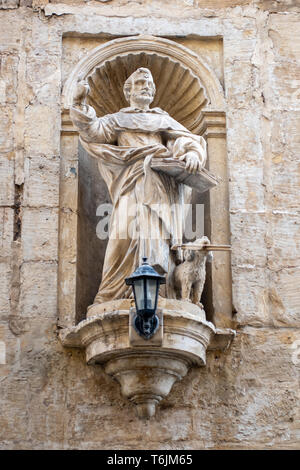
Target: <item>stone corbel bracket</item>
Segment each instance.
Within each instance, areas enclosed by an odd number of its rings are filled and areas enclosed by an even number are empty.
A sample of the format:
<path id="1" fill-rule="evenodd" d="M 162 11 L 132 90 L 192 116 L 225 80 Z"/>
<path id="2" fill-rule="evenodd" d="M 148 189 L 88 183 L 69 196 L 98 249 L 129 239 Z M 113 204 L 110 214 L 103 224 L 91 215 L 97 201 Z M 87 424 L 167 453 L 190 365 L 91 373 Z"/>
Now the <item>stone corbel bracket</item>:
<path id="1" fill-rule="evenodd" d="M 163 331 L 158 331 L 149 341 L 142 338 L 137 342 L 136 336 L 133 342 L 130 332 L 130 316 L 131 300 L 116 301 L 105 304 L 91 306 L 88 313 L 88 318 L 77 325 L 60 331 L 60 339 L 65 347 L 85 348 L 87 364 L 102 364 L 106 373 L 110 375 L 120 383 L 122 394 L 136 405 L 138 416 L 146 419 L 155 414 L 156 405 L 168 395 L 174 383 L 182 379 L 192 366 L 206 366 L 206 351 L 212 349 L 224 350 L 228 348 L 235 334 L 234 330 L 226 329 L 218 329 L 211 323 L 205 320 L 205 312 L 195 305 L 188 302 L 162 299 L 159 306 L 163 314 Z M 161 338 L 158 343 L 157 337 Z"/>

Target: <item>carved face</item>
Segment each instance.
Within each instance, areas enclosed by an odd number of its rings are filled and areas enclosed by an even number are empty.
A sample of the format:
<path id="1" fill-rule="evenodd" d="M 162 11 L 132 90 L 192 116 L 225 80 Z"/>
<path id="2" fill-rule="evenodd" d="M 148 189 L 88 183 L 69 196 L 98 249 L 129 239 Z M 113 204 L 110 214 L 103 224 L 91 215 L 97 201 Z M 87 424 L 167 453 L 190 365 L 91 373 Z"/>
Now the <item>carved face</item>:
<path id="1" fill-rule="evenodd" d="M 141 103 L 146 104 L 144 103 L 150 104 L 153 100 L 153 81 L 151 76 L 143 75 L 141 74 L 133 78 L 131 90 L 130 95 L 130 103 L 137 103 L 137 104 Z"/>
<path id="2" fill-rule="evenodd" d="M 153 100 L 155 92 L 155 87 L 151 73 L 148 69 L 139 69 L 132 74 L 127 81 L 124 88 L 125 96 L 129 101 L 131 106 L 150 104 Z"/>

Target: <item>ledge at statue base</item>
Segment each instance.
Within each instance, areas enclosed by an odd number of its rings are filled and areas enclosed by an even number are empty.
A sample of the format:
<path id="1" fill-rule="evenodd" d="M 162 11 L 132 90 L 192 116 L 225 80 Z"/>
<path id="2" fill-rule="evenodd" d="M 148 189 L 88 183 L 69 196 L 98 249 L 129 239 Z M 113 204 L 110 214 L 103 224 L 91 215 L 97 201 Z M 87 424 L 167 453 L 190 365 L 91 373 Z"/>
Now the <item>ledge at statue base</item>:
<path id="1" fill-rule="evenodd" d="M 154 415 L 157 404 L 169 394 L 174 383 L 182 379 L 187 373 L 191 366 L 204 366 L 206 362 L 206 350 L 211 349 L 227 349 L 234 335 L 233 330 L 217 330 L 213 324 L 205 320 L 205 311 L 189 302 L 160 298 L 158 307 L 162 314 L 162 319 L 159 329 L 151 339 L 146 340 L 135 334 L 131 321 L 132 315 L 133 300 L 127 299 L 92 305 L 88 310 L 88 318 L 74 327 L 65 329 L 60 332 L 60 337 L 64 346 L 84 348 L 86 352 L 86 360 L 88 364 L 102 364 L 106 373 L 110 375 L 120 383 L 122 394 L 136 405 L 138 416 L 146 418 Z"/>

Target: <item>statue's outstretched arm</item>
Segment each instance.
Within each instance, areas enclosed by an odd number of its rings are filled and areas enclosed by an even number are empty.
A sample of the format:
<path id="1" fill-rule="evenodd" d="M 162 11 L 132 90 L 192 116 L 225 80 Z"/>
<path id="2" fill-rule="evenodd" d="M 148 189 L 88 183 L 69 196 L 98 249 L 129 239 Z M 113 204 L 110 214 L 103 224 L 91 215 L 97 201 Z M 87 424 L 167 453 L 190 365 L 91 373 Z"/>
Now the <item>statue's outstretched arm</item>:
<path id="1" fill-rule="evenodd" d="M 86 103 L 86 99 L 90 89 L 87 81 L 81 79 L 77 84 L 73 97 L 73 104 L 70 110 L 70 116 L 75 127 L 79 132 L 82 139 L 87 142 L 107 144 L 111 144 L 115 143 L 117 138 L 115 128 L 113 121 L 112 115 L 108 115 L 98 119 L 94 108 Z"/>

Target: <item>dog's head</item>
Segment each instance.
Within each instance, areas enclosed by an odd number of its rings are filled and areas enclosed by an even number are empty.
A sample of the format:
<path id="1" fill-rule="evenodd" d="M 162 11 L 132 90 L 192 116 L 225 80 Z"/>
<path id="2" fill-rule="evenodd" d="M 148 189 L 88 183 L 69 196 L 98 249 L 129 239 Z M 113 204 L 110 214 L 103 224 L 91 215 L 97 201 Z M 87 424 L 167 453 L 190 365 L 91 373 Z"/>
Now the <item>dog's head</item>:
<path id="1" fill-rule="evenodd" d="M 203 247 L 205 245 L 209 245 L 210 243 L 210 241 L 208 237 L 207 236 L 203 236 L 203 237 L 196 239 L 194 243 L 193 241 L 193 244 L 199 246 L 199 247 Z"/>
<path id="2" fill-rule="evenodd" d="M 184 251 L 184 261 L 192 262 L 196 259 L 201 259 L 207 256 L 207 252 L 201 250 L 204 245 L 206 245 L 210 244 L 210 240 L 205 236 L 204 236 L 194 241 L 196 242 L 193 242 L 189 244 L 192 246 L 197 246 L 198 250 L 186 248 Z"/>

